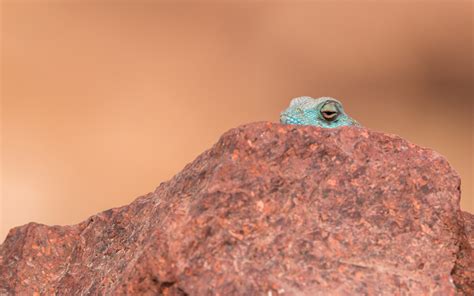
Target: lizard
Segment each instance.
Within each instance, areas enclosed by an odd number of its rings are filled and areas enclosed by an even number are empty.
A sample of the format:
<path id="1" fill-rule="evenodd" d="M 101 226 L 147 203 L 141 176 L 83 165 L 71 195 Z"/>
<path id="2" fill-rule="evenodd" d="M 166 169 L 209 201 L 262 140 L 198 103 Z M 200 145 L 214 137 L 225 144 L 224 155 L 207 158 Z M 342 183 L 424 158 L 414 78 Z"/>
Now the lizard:
<path id="1" fill-rule="evenodd" d="M 341 102 L 336 99 L 329 97 L 322 97 L 315 99 L 307 96 L 303 96 L 292 99 L 288 108 L 281 112 L 280 117 L 280 123 L 285 124 L 308 125 L 316 126 L 326 128 L 335 128 L 343 126 L 361 126 L 358 122 L 345 113 Z"/>

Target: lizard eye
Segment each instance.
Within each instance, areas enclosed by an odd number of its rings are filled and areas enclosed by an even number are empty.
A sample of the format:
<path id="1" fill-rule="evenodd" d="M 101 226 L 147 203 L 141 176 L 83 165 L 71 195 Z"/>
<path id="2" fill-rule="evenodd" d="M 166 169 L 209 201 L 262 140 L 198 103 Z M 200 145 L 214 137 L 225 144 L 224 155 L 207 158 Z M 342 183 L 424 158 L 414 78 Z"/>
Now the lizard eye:
<path id="1" fill-rule="evenodd" d="M 337 107 L 335 102 L 328 102 L 321 108 L 320 112 L 322 116 L 325 120 L 330 122 L 336 120 L 340 113 L 339 109 Z"/>

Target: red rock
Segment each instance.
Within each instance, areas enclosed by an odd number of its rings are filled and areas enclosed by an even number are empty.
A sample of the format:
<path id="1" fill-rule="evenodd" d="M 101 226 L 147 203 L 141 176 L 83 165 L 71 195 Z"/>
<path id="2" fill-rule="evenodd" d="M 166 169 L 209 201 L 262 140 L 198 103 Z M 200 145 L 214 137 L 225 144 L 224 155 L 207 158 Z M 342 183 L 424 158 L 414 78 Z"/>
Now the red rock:
<path id="1" fill-rule="evenodd" d="M 469 240 L 473 241 L 474 216 L 459 211 L 460 179 L 444 158 L 435 152 L 409 143 L 399 137 L 357 128 L 326 129 L 255 122 L 226 132 L 217 143 L 169 181 L 161 184 L 154 192 L 139 198 L 129 205 L 103 212 L 73 226 L 48 226 L 32 223 L 11 230 L 6 240 L 0 247 L 0 294 L 30 295 L 34 293 L 68 295 L 88 294 L 179 295 L 237 295 L 392 294 L 437 295 L 473 294 L 473 256 Z"/>
<path id="2" fill-rule="evenodd" d="M 474 215 L 471 214 L 466 212 L 463 212 L 463 216 L 465 224 L 465 232 L 471 246 L 474 246 Z"/>

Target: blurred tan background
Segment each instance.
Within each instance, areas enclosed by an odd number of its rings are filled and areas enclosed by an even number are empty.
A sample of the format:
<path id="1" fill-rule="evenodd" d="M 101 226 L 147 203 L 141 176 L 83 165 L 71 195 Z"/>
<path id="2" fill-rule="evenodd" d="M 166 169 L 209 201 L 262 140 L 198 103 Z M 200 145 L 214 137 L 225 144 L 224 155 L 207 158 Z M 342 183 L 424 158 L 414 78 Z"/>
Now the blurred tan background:
<path id="1" fill-rule="evenodd" d="M 100 211 L 129 203 L 138 196 L 154 190 L 159 183 L 168 179 L 215 142 L 228 129 L 253 121 L 277 121 L 281 110 L 296 96 L 333 96 L 342 100 L 348 112 L 368 128 L 397 134 L 417 144 L 435 149 L 446 157 L 462 177 L 462 208 L 474 213 L 473 170 L 473 9 L 471 1 L 421 2 L 401 1 L 377 2 L 311 2 L 285 3 L 279 2 L 185 3 L 117 2 L 3 1 L 1 9 L 2 155 L 1 227 L 0 242 L 10 228 L 33 221 L 49 224 L 70 224 L 79 222 Z"/>

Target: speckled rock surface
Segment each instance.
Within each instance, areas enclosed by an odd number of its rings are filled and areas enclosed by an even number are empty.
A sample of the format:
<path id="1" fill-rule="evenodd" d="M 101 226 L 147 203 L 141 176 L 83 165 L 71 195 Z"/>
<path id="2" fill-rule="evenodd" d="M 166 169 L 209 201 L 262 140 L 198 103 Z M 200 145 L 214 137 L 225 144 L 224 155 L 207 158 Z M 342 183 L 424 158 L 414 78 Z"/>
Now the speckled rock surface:
<path id="1" fill-rule="evenodd" d="M 474 215 L 466 212 L 463 212 L 463 216 L 465 223 L 465 232 L 468 238 L 469 242 L 471 246 L 474 246 Z"/>
<path id="2" fill-rule="evenodd" d="M 399 137 L 357 128 L 326 129 L 265 123 L 253 123 L 229 131 L 209 150 L 205 152 L 169 181 L 161 184 L 154 192 L 139 198 L 129 205 L 105 211 L 73 226 L 46 226 L 32 223 L 11 230 L 6 240 L 0 247 L 0 294 L 47 295 L 55 292 L 59 295 L 109 295 L 113 294 L 148 295 L 315 295 L 394 294 L 433 295 L 473 294 L 472 251 L 468 241 L 473 235 L 473 216 L 459 210 L 459 177 L 439 154 L 409 143 Z"/>

